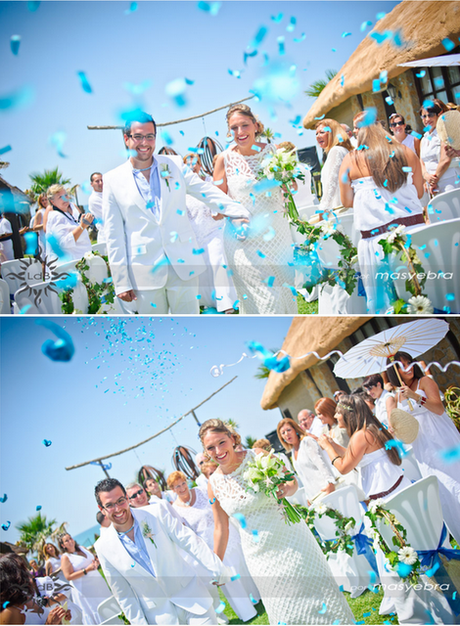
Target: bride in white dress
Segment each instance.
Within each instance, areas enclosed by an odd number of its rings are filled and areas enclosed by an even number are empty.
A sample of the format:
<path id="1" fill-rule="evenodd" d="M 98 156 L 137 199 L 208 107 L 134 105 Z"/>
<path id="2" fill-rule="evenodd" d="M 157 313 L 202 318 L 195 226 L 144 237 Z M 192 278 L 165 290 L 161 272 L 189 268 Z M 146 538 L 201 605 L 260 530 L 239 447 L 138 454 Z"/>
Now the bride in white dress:
<path id="1" fill-rule="evenodd" d="M 224 234 L 225 249 L 238 297 L 240 314 L 297 314 L 297 304 L 294 292 L 293 244 L 288 219 L 284 217 L 284 199 L 280 188 L 255 190 L 254 185 L 258 179 L 258 173 L 263 159 L 275 153 L 275 145 L 260 143 L 257 139 L 263 129 L 248 106 L 240 104 L 231 107 L 226 115 L 229 129 L 236 143 L 218 156 L 214 172 L 214 183 L 233 199 L 239 201 L 252 214 L 246 239 L 238 238 L 227 223 Z"/>
<path id="2" fill-rule="evenodd" d="M 281 505 L 275 500 L 260 493 L 253 494 L 246 491 L 247 484 L 243 476 L 247 463 L 254 458 L 254 450 L 235 450 L 240 439 L 238 434 L 232 433 L 222 421 L 212 419 L 203 424 L 199 433 L 205 452 L 220 465 L 209 479 L 208 495 L 213 507 L 215 526 L 214 552 L 223 560 L 228 540 L 229 515 L 239 520 L 243 551 L 248 568 L 259 590 L 271 624 L 351 624 L 354 620 L 353 615 L 333 578 L 329 565 L 307 525 L 303 522 L 290 526 L 286 525 Z M 277 490 L 280 498 L 293 495 L 298 487 L 295 480 L 284 484 Z"/>

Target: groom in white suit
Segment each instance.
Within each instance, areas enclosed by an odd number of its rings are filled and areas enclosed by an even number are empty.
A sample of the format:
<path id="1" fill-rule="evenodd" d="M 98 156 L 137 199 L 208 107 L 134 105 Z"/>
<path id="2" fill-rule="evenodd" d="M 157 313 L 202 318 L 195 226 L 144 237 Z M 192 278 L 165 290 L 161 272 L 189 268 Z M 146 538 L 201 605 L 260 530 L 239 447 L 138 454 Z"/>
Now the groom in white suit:
<path id="1" fill-rule="evenodd" d="M 212 580 L 222 584 L 229 581 L 225 567 L 220 560 L 197 535 L 171 515 L 161 501 L 156 505 L 130 509 L 124 486 L 117 479 L 104 479 L 97 484 L 95 494 L 99 508 L 112 524 L 94 545 L 107 581 L 130 624 L 181 624 L 206 625 L 217 624 L 217 618 L 212 606 L 213 600 L 208 590 Z M 209 574 L 208 580 L 199 579 L 192 568 L 180 554 L 179 547 L 186 551 L 203 566 Z"/>
<path id="2" fill-rule="evenodd" d="M 103 204 L 103 217 L 110 267 L 117 297 L 126 302 L 136 301 L 133 309 L 139 313 L 199 313 L 198 288 L 198 277 L 205 269 L 203 257 L 195 238 L 187 213 L 185 195 L 189 194 L 203 202 L 214 212 L 220 212 L 235 221 L 235 228 L 242 228 L 250 213 L 240 204 L 233 201 L 215 186 L 202 180 L 181 162 L 181 158 L 154 154 L 156 134 L 156 126 L 152 116 L 138 111 L 124 126 L 124 140 L 131 156 L 125 163 L 104 175 Z"/>

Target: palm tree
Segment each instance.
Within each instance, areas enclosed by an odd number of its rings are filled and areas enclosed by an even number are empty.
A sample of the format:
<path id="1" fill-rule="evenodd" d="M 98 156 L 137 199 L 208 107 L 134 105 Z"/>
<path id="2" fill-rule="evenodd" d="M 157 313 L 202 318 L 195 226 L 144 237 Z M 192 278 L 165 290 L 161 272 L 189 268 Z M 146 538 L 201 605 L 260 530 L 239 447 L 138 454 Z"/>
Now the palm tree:
<path id="1" fill-rule="evenodd" d="M 62 523 L 58 528 L 54 528 L 57 523 L 55 519 L 48 521 L 45 516 L 39 512 L 36 516 L 30 517 L 27 522 L 22 522 L 16 526 L 20 533 L 19 543 L 27 547 L 28 551 L 41 553 L 45 542 L 49 538 L 55 540 L 58 534 L 65 531 L 66 522 Z"/>
<path id="2" fill-rule="evenodd" d="M 326 70 L 326 79 L 321 79 L 313 82 L 307 89 L 304 93 L 308 96 L 313 98 L 317 98 L 321 93 L 328 83 L 336 76 L 337 72 L 336 70 Z"/>
<path id="3" fill-rule="evenodd" d="M 71 183 L 70 179 L 66 179 L 63 174 L 59 171 L 57 166 L 54 170 L 46 170 L 42 173 L 36 172 L 28 175 L 32 182 L 30 189 L 25 192 L 35 200 L 36 200 L 39 195 L 46 192 L 49 187 L 54 184 L 67 185 Z"/>
<path id="4" fill-rule="evenodd" d="M 257 370 L 254 376 L 257 379 L 267 379 L 269 375 L 271 370 L 263 364 L 262 364 L 260 365 L 259 365 Z M 273 354 L 275 354 L 279 351 L 276 349 L 272 349 Z"/>
<path id="5" fill-rule="evenodd" d="M 267 129 L 266 127 L 261 135 L 261 137 L 264 137 L 267 141 L 268 143 L 272 143 L 272 142 L 274 139 L 274 133 L 271 129 L 267 127 Z"/>
<path id="6" fill-rule="evenodd" d="M 256 441 L 257 441 L 256 438 L 253 437 L 249 435 L 245 437 L 245 442 L 244 444 L 247 449 L 252 449 L 253 446 Z"/>

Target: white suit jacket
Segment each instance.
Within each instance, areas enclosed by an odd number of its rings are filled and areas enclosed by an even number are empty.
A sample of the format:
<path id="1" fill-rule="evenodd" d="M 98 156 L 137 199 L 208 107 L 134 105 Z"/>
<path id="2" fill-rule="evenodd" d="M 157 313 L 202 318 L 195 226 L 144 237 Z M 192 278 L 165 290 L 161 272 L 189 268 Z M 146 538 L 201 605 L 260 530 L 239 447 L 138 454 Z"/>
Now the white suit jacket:
<path id="1" fill-rule="evenodd" d="M 143 537 L 156 577 L 154 577 L 131 557 L 121 542 L 115 529 L 112 524 L 94 545 L 109 586 L 125 614 L 131 624 L 178 624 L 177 617 L 171 604 L 197 615 L 202 615 L 211 608 L 213 600 L 209 594 L 211 580 L 216 579 L 220 582 L 228 582 L 230 578 L 225 567 L 220 560 L 197 535 L 171 515 L 162 501 L 153 505 L 131 510 L 133 515 L 143 530 L 143 523 L 147 523 L 155 541 L 156 547 L 149 538 Z M 188 564 L 180 554 L 179 547 L 192 555 L 209 573 L 209 581 L 203 581 L 196 576 L 192 566 Z"/>
<path id="2" fill-rule="evenodd" d="M 233 218 L 249 217 L 249 212 L 239 203 L 232 200 L 213 184 L 204 182 L 187 167 L 183 166 L 180 157 L 154 156 L 158 163 L 161 190 L 160 213 L 158 220 L 151 210 L 146 208 L 146 204 L 139 192 L 132 173 L 133 169 L 130 160 L 104 175 L 103 198 L 103 219 L 109 259 L 116 294 L 131 290 L 161 289 L 166 283 L 168 262 L 172 266 L 181 280 L 185 281 L 204 272 L 205 265 L 187 215 L 185 195 L 189 194 L 208 205 L 212 210 Z M 166 179 L 161 174 L 166 167 L 169 173 Z"/>

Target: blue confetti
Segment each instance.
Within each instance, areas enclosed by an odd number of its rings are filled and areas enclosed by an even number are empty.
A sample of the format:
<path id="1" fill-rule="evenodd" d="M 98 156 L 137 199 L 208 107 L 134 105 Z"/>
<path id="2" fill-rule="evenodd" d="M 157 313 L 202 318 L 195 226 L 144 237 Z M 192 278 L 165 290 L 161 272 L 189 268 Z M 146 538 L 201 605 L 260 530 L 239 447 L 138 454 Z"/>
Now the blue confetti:
<path id="1" fill-rule="evenodd" d="M 37 505 L 36 507 L 36 511 L 40 511 L 42 508 L 42 506 L 41 505 Z"/>
<path id="2" fill-rule="evenodd" d="M 93 91 L 91 86 L 86 76 L 85 72 L 81 71 L 78 71 L 77 74 L 80 80 L 82 88 L 86 93 L 92 93 Z"/>
<path id="3" fill-rule="evenodd" d="M 25 255 L 29 255 L 34 256 L 36 248 L 37 237 L 35 232 L 27 232 L 23 235 L 26 242 L 26 246 Z"/>
<path id="4" fill-rule="evenodd" d="M 173 145 L 174 141 L 174 140 L 168 132 L 164 130 L 161 130 L 160 135 L 163 142 L 168 146 Z M 167 172 L 164 172 L 164 176 L 168 176 Z M 163 176 L 163 171 L 162 174 Z"/>
<path id="5" fill-rule="evenodd" d="M 274 276 L 270 276 L 269 278 L 268 276 L 267 283 L 268 287 L 272 288 L 275 281 L 275 277 Z"/>
<path id="6" fill-rule="evenodd" d="M 362 120 L 357 123 L 360 128 L 374 124 L 377 118 L 377 109 L 374 107 L 370 107 L 364 110 L 364 115 Z"/>
<path id="7" fill-rule="evenodd" d="M 343 87 L 345 82 L 345 77 L 342 73 L 340 80 L 340 86 Z"/>
<path id="8" fill-rule="evenodd" d="M 67 158 L 63 151 L 63 146 L 65 141 L 67 137 L 66 133 L 62 131 L 58 131 L 49 137 L 49 143 L 54 146 L 56 150 L 58 155 L 62 158 Z"/>
<path id="9" fill-rule="evenodd" d="M 292 32 L 295 28 L 297 21 L 295 17 L 292 17 L 291 16 L 289 25 L 285 28 L 288 32 Z"/>
<path id="10" fill-rule="evenodd" d="M 385 98 L 385 100 L 389 106 L 393 105 L 394 103 L 393 99 L 389 96 Z"/>
<path id="11" fill-rule="evenodd" d="M 21 35 L 13 35 L 10 40 L 10 48 L 12 53 L 17 56 L 19 51 L 21 39 Z"/>
<path id="12" fill-rule="evenodd" d="M 240 300 L 236 300 L 233 304 L 232 307 L 233 309 L 238 310 L 239 308 Z"/>
<path id="13" fill-rule="evenodd" d="M 266 255 L 264 254 L 259 250 L 256 251 L 256 252 L 259 257 L 262 258 L 266 258 Z"/>
<path id="14" fill-rule="evenodd" d="M 263 365 L 268 369 L 280 373 L 287 371 L 290 367 L 290 360 L 288 356 L 283 357 L 280 361 L 274 356 L 265 358 Z"/>
<path id="15" fill-rule="evenodd" d="M 350 32 L 346 32 L 346 31 L 342 33 L 342 38 L 344 38 L 350 36 L 351 36 L 352 33 Z"/>
<path id="16" fill-rule="evenodd" d="M 170 82 L 166 85 L 165 90 L 166 94 L 174 101 L 177 106 L 181 107 L 186 105 L 187 101 L 184 95 L 188 84 L 192 84 L 186 79 L 182 78 L 178 78 Z"/>
<path id="17" fill-rule="evenodd" d="M 279 51 L 280 56 L 285 54 L 285 43 L 284 45 L 285 40 L 284 36 L 279 36 L 277 39 Z"/>
<path id="18" fill-rule="evenodd" d="M 252 530 L 252 534 L 254 543 L 258 543 L 259 541 L 258 531 L 256 530 Z"/>
<path id="19" fill-rule="evenodd" d="M 412 172 L 412 168 L 409 166 L 403 166 L 402 169 L 403 172 Z"/>
<path id="20" fill-rule="evenodd" d="M 221 601 L 218 607 L 215 609 L 215 613 L 219 614 L 223 612 L 225 608 L 226 605 L 225 604 L 223 601 Z"/>
<path id="21" fill-rule="evenodd" d="M 322 115 L 318 117 L 315 117 L 315 120 L 321 120 L 325 118 L 325 114 Z"/>
<path id="22" fill-rule="evenodd" d="M 364 31 L 368 26 L 372 26 L 372 22 L 370 21 L 366 21 L 362 23 L 360 28 L 361 32 L 365 32 Z"/>
<path id="23" fill-rule="evenodd" d="M 0 149 L 0 155 L 4 154 L 12 150 L 11 146 L 9 145 L 7 145 Z"/>
<path id="24" fill-rule="evenodd" d="M 272 21 L 276 23 L 279 23 L 283 18 L 283 13 L 280 13 L 276 16 L 271 16 Z"/>
<path id="25" fill-rule="evenodd" d="M 293 39 L 294 42 L 297 43 L 304 41 L 306 37 L 306 35 L 307 34 L 303 33 L 302 34 L 300 37 L 296 38 Z"/>
<path id="26" fill-rule="evenodd" d="M 232 76 L 233 76 L 239 79 L 240 77 L 241 79 L 241 72 L 238 70 L 234 70 L 228 69 L 228 73 Z M 233 140 L 232 138 L 231 141 Z"/>
<path id="27" fill-rule="evenodd" d="M 372 89 L 373 93 L 379 92 L 381 89 L 381 84 L 379 79 L 373 79 L 372 84 Z"/>
<path id="28" fill-rule="evenodd" d="M 249 45 L 249 48 L 257 48 L 261 44 L 268 32 L 268 28 L 264 26 L 261 26 L 251 41 Z"/>
<path id="29" fill-rule="evenodd" d="M 239 523 L 242 529 L 246 528 L 247 527 L 247 523 L 244 515 L 240 513 L 237 513 L 232 516 L 239 522 Z"/>
<path id="30" fill-rule="evenodd" d="M 233 581 L 237 580 L 241 578 L 241 575 L 237 573 L 236 575 L 232 576 L 230 580 Z"/>
<path id="31" fill-rule="evenodd" d="M 455 44 L 451 39 L 447 38 L 443 39 L 441 43 L 442 43 L 445 49 L 449 52 L 455 48 Z"/>
<path id="32" fill-rule="evenodd" d="M 460 445 L 443 450 L 438 452 L 439 456 L 447 463 L 451 463 L 456 462 L 460 460 Z"/>
<path id="33" fill-rule="evenodd" d="M 411 571 L 412 572 L 413 568 L 411 565 L 401 562 L 399 562 L 397 566 L 397 570 L 396 570 L 398 574 L 401 578 L 405 578 L 410 575 Z"/>
<path id="34" fill-rule="evenodd" d="M 386 450 L 390 450 L 392 448 L 396 448 L 400 457 L 401 458 L 402 458 L 407 455 L 407 454 L 401 441 L 394 439 L 390 440 L 385 443 L 385 448 Z"/>
<path id="35" fill-rule="evenodd" d="M 321 610 L 318 611 L 319 614 L 325 614 L 327 610 L 327 605 L 323 601 Z"/>
<path id="36" fill-rule="evenodd" d="M 198 8 L 203 11 L 208 13 L 212 16 L 217 16 L 219 12 L 220 8 L 222 4 L 221 2 L 213 2 L 209 3 L 204 1 L 199 1 L 198 4 Z"/>
<path id="37" fill-rule="evenodd" d="M 451 301 L 455 300 L 455 294 L 453 293 L 448 293 L 449 294 L 446 294 L 445 298 L 447 299 L 445 300 Z"/>
<path id="38" fill-rule="evenodd" d="M 7 494 L 4 494 L 3 497 L 0 497 L 0 502 L 2 503 L 6 502 L 8 497 L 7 498 Z"/>
<path id="39" fill-rule="evenodd" d="M 43 326 L 55 334 L 59 338 L 55 341 L 48 339 L 42 345 L 42 353 L 50 358 L 51 360 L 59 362 L 67 362 L 71 360 L 74 354 L 75 350 L 71 337 L 62 327 L 55 323 L 45 319 L 38 319 L 35 323 Z"/>
<path id="40" fill-rule="evenodd" d="M 138 8 L 138 3 L 136 2 L 131 2 L 130 5 L 129 9 L 125 10 L 124 12 L 125 14 L 129 14 L 135 12 Z"/>
<path id="41" fill-rule="evenodd" d="M 17 109 L 22 108 L 32 103 L 35 93 L 32 87 L 28 86 L 24 86 L 16 90 L 0 97 L 0 110 Z"/>
<path id="42" fill-rule="evenodd" d="M 250 592 L 249 597 L 250 599 L 253 604 L 257 604 L 258 602 L 253 596 Z"/>
<path id="43" fill-rule="evenodd" d="M 254 50 L 250 52 L 244 52 L 243 57 L 245 66 L 246 64 L 247 66 L 247 58 L 251 57 L 251 58 L 256 56 L 258 54 L 258 50 Z"/>
<path id="44" fill-rule="evenodd" d="M 416 77 L 421 78 L 422 78 L 426 75 L 426 71 L 424 70 L 422 70 L 418 73 L 416 73 Z"/>
<path id="45" fill-rule="evenodd" d="M 40 5 L 40 1 L 38 0 L 28 0 L 27 5 L 27 7 L 30 12 L 34 12 L 38 9 Z"/>
<path id="46" fill-rule="evenodd" d="M 2 529 L 5 531 L 7 531 L 11 525 L 11 522 L 9 521 L 7 521 L 6 524 L 2 524 Z"/>
<path id="47" fill-rule="evenodd" d="M 378 12 L 380 13 L 376 14 L 376 19 L 379 20 L 380 20 L 384 18 L 386 14 L 385 12 Z"/>

